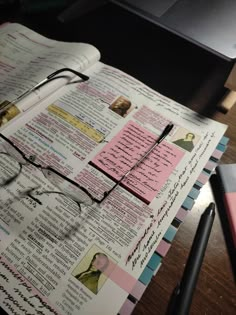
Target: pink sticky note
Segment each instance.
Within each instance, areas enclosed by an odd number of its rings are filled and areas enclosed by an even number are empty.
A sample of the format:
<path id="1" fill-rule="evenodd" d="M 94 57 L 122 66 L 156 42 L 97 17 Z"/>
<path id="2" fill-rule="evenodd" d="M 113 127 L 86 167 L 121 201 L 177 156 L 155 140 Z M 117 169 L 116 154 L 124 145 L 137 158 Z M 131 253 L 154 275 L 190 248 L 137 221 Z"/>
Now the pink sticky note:
<path id="1" fill-rule="evenodd" d="M 111 177 L 116 181 L 118 181 L 146 154 L 158 138 L 158 137 L 145 129 L 135 122 L 129 121 L 124 127 L 103 149 L 93 160 L 92 163 L 98 168 Z M 182 150 L 164 140 L 160 145 L 156 146 L 138 166 L 134 168 L 122 182 L 122 186 L 126 188 L 139 197 L 148 203 L 151 202 L 181 159 L 185 153 Z"/>

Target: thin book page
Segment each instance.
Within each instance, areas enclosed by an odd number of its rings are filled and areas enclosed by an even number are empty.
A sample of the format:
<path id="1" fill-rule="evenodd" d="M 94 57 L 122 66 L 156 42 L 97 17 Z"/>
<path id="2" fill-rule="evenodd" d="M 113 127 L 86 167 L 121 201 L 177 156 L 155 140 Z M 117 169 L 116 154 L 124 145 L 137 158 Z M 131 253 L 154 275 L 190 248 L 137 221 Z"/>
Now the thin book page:
<path id="1" fill-rule="evenodd" d="M 2 188 L 1 198 L 5 198 L 8 203 L 7 211 L 1 209 L 1 250 L 0 271 L 8 278 L 3 281 L 4 293 L 0 300 L 2 306 L 8 295 L 29 311 L 43 309 L 45 313 L 80 314 L 91 314 L 95 312 L 103 314 L 117 314 L 125 299 L 132 289 L 170 224 L 225 131 L 227 126 L 203 117 L 150 89 L 139 81 L 120 71 L 98 62 L 86 72 L 90 77 L 89 81 L 65 87 L 60 98 L 42 102 L 42 108 L 25 113 L 18 121 L 17 125 L 10 125 L 2 131 L 27 155 L 37 155 L 43 165 L 49 165 L 89 191 L 96 198 L 102 198 L 104 192 L 113 187 L 120 178 L 148 148 L 151 143 L 157 138 L 168 123 L 173 122 L 174 128 L 159 147 L 120 185 L 100 204 L 94 203 L 91 207 L 81 206 L 81 216 L 77 215 L 76 208 L 56 195 L 44 195 L 40 197 L 44 206 L 30 204 L 30 199 L 20 198 L 20 194 L 30 187 L 53 189 L 41 173 L 31 168 L 25 167 L 19 177 L 8 190 Z M 57 237 L 58 233 L 66 237 L 62 240 Z M 17 194 L 15 203 L 10 197 Z M 107 297 L 116 296 L 110 303 Z"/>

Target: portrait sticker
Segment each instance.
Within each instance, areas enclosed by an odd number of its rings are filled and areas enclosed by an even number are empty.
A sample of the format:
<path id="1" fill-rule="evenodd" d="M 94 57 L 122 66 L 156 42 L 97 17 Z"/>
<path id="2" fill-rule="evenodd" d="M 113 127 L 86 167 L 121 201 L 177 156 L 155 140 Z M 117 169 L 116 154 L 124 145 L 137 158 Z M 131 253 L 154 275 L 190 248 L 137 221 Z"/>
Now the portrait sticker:
<path id="1" fill-rule="evenodd" d="M 131 105 L 132 105 L 130 100 L 123 96 L 119 96 L 109 107 L 112 111 L 123 117 L 125 117 L 129 114 L 132 109 Z"/>
<path id="2" fill-rule="evenodd" d="M 97 294 L 104 284 L 108 277 L 107 271 L 111 269 L 111 264 L 114 268 L 115 264 L 111 262 L 111 258 L 102 250 L 97 246 L 93 245 L 75 268 L 72 273 L 73 276 L 92 292 L 95 294 Z"/>
<path id="3" fill-rule="evenodd" d="M 0 117 L 0 127 L 6 124 L 16 116 L 21 113 L 17 106 L 10 102 L 6 101 L 5 101 L 0 104 L 0 112 L 1 110 Z"/>
<path id="4" fill-rule="evenodd" d="M 183 149 L 186 151 L 190 152 L 192 151 L 194 147 L 200 139 L 200 136 L 193 132 L 184 128 L 179 128 L 171 140 L 174 144 Z"/>

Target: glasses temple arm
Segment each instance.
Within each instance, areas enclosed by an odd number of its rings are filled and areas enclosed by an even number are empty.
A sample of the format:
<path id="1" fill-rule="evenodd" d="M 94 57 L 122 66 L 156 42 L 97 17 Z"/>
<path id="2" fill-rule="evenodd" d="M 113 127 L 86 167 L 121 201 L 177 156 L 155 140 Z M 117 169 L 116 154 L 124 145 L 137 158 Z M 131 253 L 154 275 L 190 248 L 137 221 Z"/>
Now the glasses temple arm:
<path id="1" fill-rule="evenodd" d="M 26 96 L 28 95 L 32 92 L 37 89 L 46 82 L 48 81 L 48 78 L 47 78 L 43 80 L 33 87 L 29 89 L 22 94 L 18 97 L 14 99 L 11 103 L 13 103 L 13 104 L 20 101 L 22 99 Z"/>
<path id="2" fill-rule="evenodd" d="M 88 76 L 77 71 L 69 68 L 64 68 L 60 69 L 54 72 L 48 76 L 47 77 L 48 81 L 49 80 L 58 74 L 62 72 L 67 71 L 72 73 L 76 75 L 85 81 L 89 80 L 89 77 Z"/>
<path id="3" fill-rule="evenodd" d="M 89 79 L 89 77 L 81 73 L 69 68 L 63 68 L 54 72 L 48 76 L 47 77 L 47 78 L 43 80 L 36 85 L 25 92 L 11 102 L 11 103 L 15 104 L 14 103 L 18 102 L 26 96 L 30 94 L 32 92 L 37 89 L 41 86 L 48 81 L 49 81 L 54 77 L 60 73 L 66 71 L 71 72 L 79 77 L 84 81 L 90 80 Z"/>

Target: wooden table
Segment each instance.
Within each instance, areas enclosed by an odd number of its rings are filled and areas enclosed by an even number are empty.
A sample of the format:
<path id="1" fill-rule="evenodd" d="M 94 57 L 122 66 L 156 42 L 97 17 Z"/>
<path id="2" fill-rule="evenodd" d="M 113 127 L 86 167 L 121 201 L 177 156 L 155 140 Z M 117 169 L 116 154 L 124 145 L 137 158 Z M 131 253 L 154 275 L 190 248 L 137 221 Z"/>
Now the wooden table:
<path id="1" fill-rule="evenodd" d="M 75 21 L 65 25 L 59 24 L 51 13 L 28 17 L 16 15 L 12 16 L 4 16 L 5 20 L 18 21 L 47 36 L 60 40 L 90 42 L 101 50 L 102 61 L 117 67 L 136 77 L 161 93 L 211 118 L 229 125 L 226 135 L 230 138 L 229 146 L 222 159 L 222 163 L 236 163 L 236 107 L 232 108 L 230 112 L 226 115 L 219 112 L 215 106 L 224 93 L 224 83 L 231 68 L 232 64 L 223 60 L 188 42 L 132 15 L 109 4 L 104 8 L 91 13 Z M 191 307 L 190 315 L 217 314 L 232 315 L 236 314 L 236 289 L 230 260 L 227 249 L 219 213 L 222 209 L 220 206 L 217 212 L 208 246 Z M 163 264 L 157 274 L 153 279 L 135 309 L 132 315 L 160 315 L 165 314 L 169 299 L 173 289 L 181 277 L 201 213 L 213 198 L 210 183 L 203 188 L 195 205 L 180 228 L 167 255 L 163 260 Z"/>

